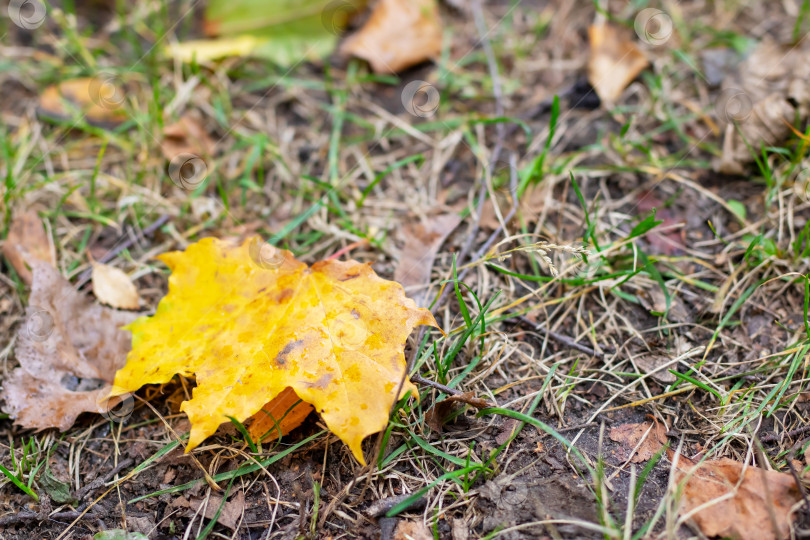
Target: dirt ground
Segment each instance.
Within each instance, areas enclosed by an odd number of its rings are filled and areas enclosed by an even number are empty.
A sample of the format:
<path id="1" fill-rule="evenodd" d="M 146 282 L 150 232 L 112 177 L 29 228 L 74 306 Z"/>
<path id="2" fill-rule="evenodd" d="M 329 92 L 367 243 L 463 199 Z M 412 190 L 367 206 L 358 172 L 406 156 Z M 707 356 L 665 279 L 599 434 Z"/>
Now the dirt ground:
<path id="1" fill-rule="evenodd" d="M 419 384 L 421 398 L 393 411 L 386 439 L 370 436 L 363 445 L 369 467 L 360 464 L 314 413 L 299 429 L 253 453 L 238 430 L 227 424 L 192 453 L 182 452 L 189 421 L 179 409 L 194 383 L 180 380 L 139 390 L 123 423 L 86 413 L 66 432 L 24 430 L 6 415 L 0 422 L 0 463 L 38 495 L 38 502 L 0 475 L 0 539 L 89 538 L 103 530 L 123 529 L 156 539 L 407 538 L 702 538 L 693 521 L 679 519 L 671 456 L 664 449 L 650 461 L 632 462 L 632 448 L 610 437 L 614 427 L 646 422 L 663 425 L 669 449 L 689 458 L 724 457 L 787 473 L 792 459 L 803 467 L 810 438 L 806 330 L 810 202 L 797 185 L 806 166 L 807 118 L 796 104 L 795 130 L 742 163 L 738 175 L 718 172 L 724 137 L 721 97 L 746 57 L 760 42 L 801 43 L 808 27 L 801 2 L 656 3 L 675 24 L 665 44 L 643 48 L 651 63 L 610 106 L 600 102 L 588 80 L 588 27 L 599 17 L 591 2 L 527 1 L 441 2 L 447 56 L 388 78 L 372 76 L 365 64 L 335 54 L 323 63 L 301 63 L 289 71 L 258 60 L 235 58 L 193 69 L 162 58 L 153 48 L 159 27 L 181 40 L 199 36 L 204 5 L 193 2 L 65 2 L 33 33 L 6 21 L 0 56 L 0 162 L 4 236 L 17 209 L 36 209 L 54 243 L 58 270 L 85 294 L 91 288 L 81 274 L 124 241 L 128 243 L 110 262 L 133 276 L 149 315 L 167 291 L 167 269 L 152 258 L 207 236 L 243 238 L 255 232 L 272 238 L 310 264 L 350 247 L 350 256 L 392 280 L 409 240 L 408 226 L 450 213 L 463 216 L 437 251 L 431 274 L 431 310 L 448 337 L 435 330 L 415 331 L 405 351 L 415 375 L 540 421 L 558 435 L 499 412 L 457 404 L 436 427 L 434 406 L 448 396 L 437 385 Z M 133 123 L 113 129 L 55 122 L 41 115 L 39 96 L 49 85 L 103 68 L 118 67 Z M 216 144 L 209 184 L 191 195 L 170 182 L 156 133 L 181 111 L 196 114 Z M 0 383 L 19 365 L 14 352 L 30 291 L 7 263 L 0 274 Z M 442 92 L 436 116 L 418 118 L 403 110 L 402 91 L 411 80 L 426 80 Z M 602 2 L 603 9 L 632 35 L 634 16 L 648 3 Z M 469 333 L 453 285 L 454 259 L 472 318 L 485 314 L 486 330 Z M 808 537 L 808 507 L 799 507 L 793 524 L 795 537 Z M 705 51 L 726 51 L 734 60 L 709 69 Z M 409 508 L 385 517 L 404 497 L 430 486 Z M 633 231 L 655 209 L 659 226 L 636 237 Z M 528 178 L 518 203 L 510 183 Z M 467 474 L 452 474 L 472 464 L 481 467 Z M 494 78 L 487 46 L 498 61 Z"/>

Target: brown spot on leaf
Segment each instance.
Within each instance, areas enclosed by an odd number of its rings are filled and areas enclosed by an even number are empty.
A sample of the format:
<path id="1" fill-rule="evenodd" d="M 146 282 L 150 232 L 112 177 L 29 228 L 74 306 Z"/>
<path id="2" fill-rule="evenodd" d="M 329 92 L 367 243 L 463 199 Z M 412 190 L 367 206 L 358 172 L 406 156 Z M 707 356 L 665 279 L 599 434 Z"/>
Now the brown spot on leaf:
<path id="1" fill-rule="evenodd" d="M 282 366 L 285 364 L 288 355 L 297 347 L 303 345 L 303 340 L 296 340 L 287 344 L 277 355 L 274 360 L 277 365 Z"/>
<path id="2" fill-rule="evenodd" d="M 275 302 L 280 304 L 286 302 L 292 297 L 294 292 L 292 288 L 286 288 L 278 292 L 278 293 L 274 299 Z"/>

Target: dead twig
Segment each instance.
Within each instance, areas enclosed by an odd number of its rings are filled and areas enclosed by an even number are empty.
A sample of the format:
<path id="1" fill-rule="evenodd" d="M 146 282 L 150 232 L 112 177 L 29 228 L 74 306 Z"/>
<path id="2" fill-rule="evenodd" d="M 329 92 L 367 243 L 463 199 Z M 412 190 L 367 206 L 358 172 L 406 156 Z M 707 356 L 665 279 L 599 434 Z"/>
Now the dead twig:
<path id="1" fill-rule="evenodd" d="M 494 406 L 482 398 L 474 397 L 471 392 L 462 392 L 432 380 L 423 377 L 419 375 L 414 375 L 410 381 L 414 383 L 429 386 L 449 395 L 449 400 L 460 402 L 470 405 L 479 409 L 491 407 Z"/>
<path id="2" fill-rule="evenodd" d="M 124 250 L 130 248 L 135 242 L 134 236 L 128 235 L 122 242 L 99 258 L 96 262 L 101 263 L 107 263 Z M 158 229 L 168 222 L 170 216 L 164 214 L 142 231 L 142 235 L 147 238 L 152 236 Z M 76 284 L 77 289 L 80 287 L 90 279 L 92 272 L 92 268 L 87 268 L 79 277 Z"/>
<path id="3" fill-rule="evenodd" d="M 521 315 L 517 317 L 518 321 L 530 326 L 535 330 L 556 341 L 568 347 L 579 351 L 594 357 L 602 359 L 605 355 L 586 345 L 580 343 L 567 336 L 541 327 L 541 325 Z"/>
<path id="4" fill-rule="evenodd" d="M 780 434 L 771 433 L 763 436 L 759 439 L 763 443 L 781 441 L 782 438 L 788 437 L 792 438 L 796 436 L 801 435 L 805 433 L 810 432 L 810 425 L 806 425 L 787 431 L 783 432 Z"/>
<path id="5" fill-rule="evenodd" d="M 76 499 L 80 501 L 90 492 L 101 487 L 119 473 L 133 464 L 133 458 L 126 458 L 109 472 L 103 476 L 96 478 L 78 490 L 75 495 Z"/>

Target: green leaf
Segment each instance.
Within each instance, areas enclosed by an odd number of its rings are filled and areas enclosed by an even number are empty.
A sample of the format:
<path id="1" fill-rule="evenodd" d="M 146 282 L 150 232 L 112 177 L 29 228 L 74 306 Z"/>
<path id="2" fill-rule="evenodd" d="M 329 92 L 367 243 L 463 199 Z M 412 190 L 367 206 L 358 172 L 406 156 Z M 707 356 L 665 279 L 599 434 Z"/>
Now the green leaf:
<path id="1" fill-rule="evenodd" d="M 145 534 L 137 532 L 128 532 L 125 530 L 117 529 L 98 532 L 93 537 L 94 540 L 148 540 L 148 538 Z"/>
<path id="2" fill-rule="evenodd" d="M 739 201 L 732 199 L 727 202 L 728 206 L 732 211 L 740 220 L 746 220 L 747 211 L 745 205 Z"/>
<path id="3" fill-rule="evenodd" d="M 231 56 L 240 56 L 264 58 L 280 66 L 288 67 L 303 61 L 323 58 L 333 51 L 351 13 L 365 5 L 365 0 L 257 0 L 211 0 L 206 7 L 204 29 L 208 35 L 216 35 L 216 39 L 196 40 L 170 45 L 167 50 L 170 56 L 188 62 L 203 62 Z"/>
<path id="4" fill-rule="evenodd" d="M 628 238 L 632 238 L 640 236 L 662 223 L 664 221 L 656 221 L 655 218 L 656 213 L 655 208 L 651 213 L 651 214 L 633 228 L 629 234 Z"/>
<path id="5" fill-rule="evenodd" d="M 72 496 L 69 484 L 61 481 L 54 477 L 50 470 L 46 468 L 39 480 L 39 483 L 53 501 L 59 504 L 69 504 L 74 505 L 79 502 Z"/>

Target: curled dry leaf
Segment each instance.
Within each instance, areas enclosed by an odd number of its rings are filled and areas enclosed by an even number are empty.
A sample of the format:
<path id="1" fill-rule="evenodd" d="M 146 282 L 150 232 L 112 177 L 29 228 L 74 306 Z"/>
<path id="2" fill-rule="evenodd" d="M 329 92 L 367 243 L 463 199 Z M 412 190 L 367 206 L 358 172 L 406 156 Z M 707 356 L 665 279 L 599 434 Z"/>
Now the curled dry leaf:
<path id="1" fill-rule="evenodd" d="M 642 423 L 633 423 L 623 424 L 612 428 L 609 434 L 611 440 L 621 443 L 625 452 L 623 459 L 630 458 L 631 463 L 639 463 L 650 460 L 667 442 L 667 429 L 665 425 L 656 421 L 652 422 L 647 421 Z"/>
<path id="2" fill-rule="evenodd" d="M 32 283 L 32 274 L 26 263 L 26 259 L 33 259 L 53 264 L 53 259 L 49 240 L 41 221 L 35 211 L 30 210 L 17 214 L 13 219 L 7 236 L 3 244 L 2 252 L 7 261 L 25 283 L 29 285 Z"/>
<path id="3" fill-rule="evenodd" d="M 39 114 L 63 120 L 73 118 L 76 113 L 81 114 L 88 123 L 104 127 L 112 127 L 125 121 L 127 116 L 123 108 L 124 98 L 123 90 L 115 77 L 101 78 L 89 77 L 66 80 L 46 88 L 40 96 L 38 110 Z"/>
<path id="4" fill-rule="evenodd" d="M 100 306 L 78 292 L 48 263 L 32 259 L 33 283 L 25 319 L 19 328 L 15 353 L 20 365 L 3 384 L 2 396 L 5 403 L 5 410 L 22 427 L 40 429 L 56 427 L 63 431 L 71 427 L 81 412 L 104 412 L 116 402 L 106 399 L 116 370 L 122 366 L 130 345 L 129 334 L 120 328 L 134 320 L 135 315 Z"/>
<path id="5" fill-rule="evenodd" d="M 668 370 L 678 367 L 672 363 L 672 359 L 669 355 L 654 353 L 647 353 L 633 359 L 637 366 L 646 374 L 652 373 L 651 377 L 656 380 L 664 384 L 669 384 L 674 383 L 678 378 Z"/>
<path id="6" fill-rule="evenodd" d="M 287 388 L 315 407 L 329 428 L 348 445 L 356 458 L 363 463 L 361 440 L 385 427 L 391 405 L 401 395 L 416 388 L 405 379 L 404 343 L 416 324 L 437 325 L 428 310 L 417 308 L 399 284 L 379 278 L 368 265 L 353 261 L 324 260 L 309 267 L 288 253 L 253 237 L 238 245 L 210 237 L 188 247 L 185 252 L 170 252 L 159 257 L 172 269 L 168 295 L 162 299 L 154 316 L 140 318 L 129 326 L 133 334 L 133 349 L 115 379 L 114 396 L 133 391 L 145 384 L 167 383 L 175 374 L 197 377 L 193 397 L 181 405 L 192 425 L 187 451 L 195 447 L 231 417 L 243 422 Z"/>
<path id="7" fill-rule="evenodd" d="M 393 540 L 432 540 L 434 537 L 429 528 L 421 521 L 411 521 L 399 520 L 393 534 Z"/>
<path id="8" fill-rule="evenodd" d="M 408 291 L 419 306 L 425 307 L 429 296 L 426 287 L 429 283 L 436 254 L 447 237 L 458 225 L 461 220 L 457 214 L 445 214 L 429 218 L 424 222 L 407 225 L 403 228 L 403 233 L 406 238 L 405 246 L 401 252 L 393 278 L 402 285 Z M 411 288 L 419 288 L 411 292 Z"/>
<path id="9" fill-rule="evenodd" d="M 735 540 L 774 540 L 789 537 L 791 515 L 790 508 L 802 498 L 794 478 L 789 474 L 766 470 L 725 458 L 698 464 L 682 456 L 678 456 L 675 477 L 677 482 L 684 482 L 680 512 L 682 516 L 702 507 L 690 517 L 706 536 L 731 538 Z"/>
<path id="10" fill-rule="evenodd" d="M 346 39 L 341 48 L 342 53 L 366 59 L 376 73 L 395 73 L 438 56 L 441 52 L 442 36 L 442 26 L 436 0 L 379 0 L 375 5 L 367 22 L 360 30 Z"/>
<path id="11" fill-rule="evenodd" d="M 590 47 L 590 56 L 588 62 L 588 80 L 602 101 L 608 105 L 613 104 L 620 96 L 626 87 L 647 67 L 649 63 L 646 57 L 633 41 L 630 32 L 608 23 L 601 23 L 589 27 L 588 32 Z"/>
<path id="12" fill-rule="evenodd" d="M 203 515 L 208 519 L 213 519 L 216 517 L 218 523 L 232 530 L 236 530 L 245 510 L 245 499 L 244 492 L 240 490 L 232 497 L 227 500 L 220 512 L 220 507 L 222 504 L 222 496 L 213 494 L 206 498 L 192 497 L 190 500 L 181 495 L 172 501 L 171 506 L 178 508 L 189 508 L 192 515 L 198 513 L 203 509 Z"/>
<path id="13" fill-rule="evenodd" d="M 161 143 L 161 151 L 167 160 L 171 160 L 181 154 L 189 154 L 209 156 L 213 154 L 216 144 L 208 133 L 202 121 L 196 117 L 186 114 L 181 117 L 177 122 L 164 127 L 163 132 L 164 139 Z"/>
<path id="14" fill-rule="evenodd" d="M 751 162 L 761 146 L 777 145 L 790 135 L 793 122 L 804 122 L 810 114 L 810 64 L 806 61 L 810 46 L 805 39 L 798 44 L 782 45 L 766 39 L 739 65 L 738 72 L 725 78 L 721 91 L 715 99 L 714 108 L 724 134 L 721 158 L 713 163 L 714 169 L 727 174 L 741 174 L 744 170 L 744 165 Z"/>
<path id="15" fill-rule="evenodd" d="M 101 263 L 93 263 L 92 268 L 92 277 L 93 291 L 96 297 L 100 302 L 116 308 L 127 309 L 138 309 L 140 302 L 140 298 L 135 286 L 127 275 L 120 269 Z"/>

